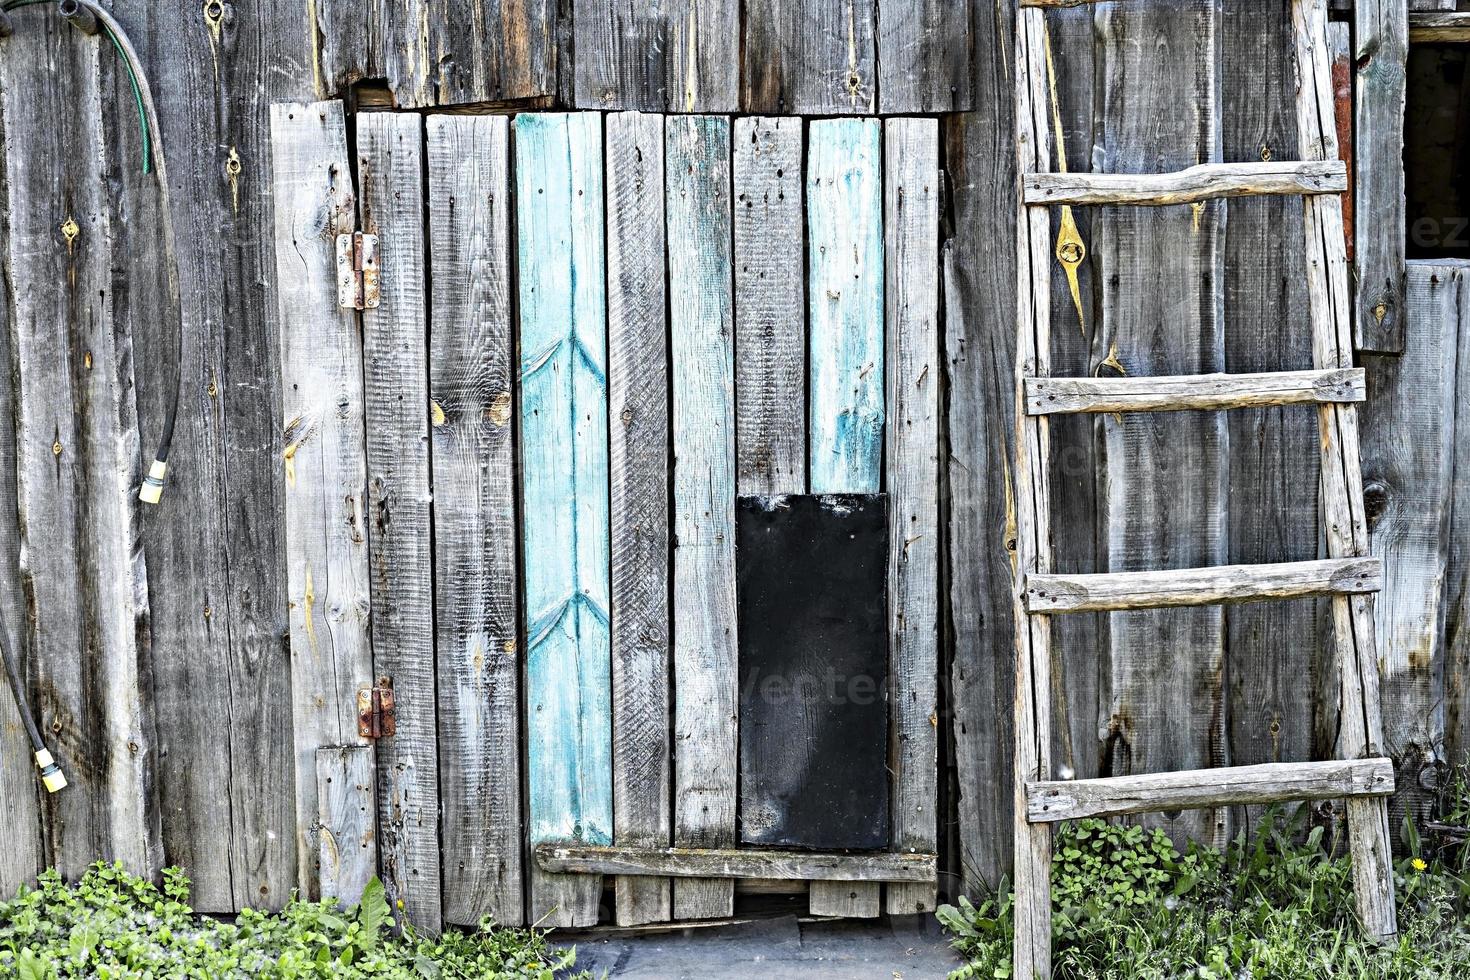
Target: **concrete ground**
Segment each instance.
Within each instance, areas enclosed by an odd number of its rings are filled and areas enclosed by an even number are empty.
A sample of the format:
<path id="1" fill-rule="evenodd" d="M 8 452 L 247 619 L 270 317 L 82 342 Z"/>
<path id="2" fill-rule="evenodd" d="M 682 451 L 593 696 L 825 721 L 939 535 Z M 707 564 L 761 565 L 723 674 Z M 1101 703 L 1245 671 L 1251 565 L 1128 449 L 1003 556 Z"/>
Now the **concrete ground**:
<path id="1" fill-rule="evenodd" d="M 889 920 L 812 920 L 790 914 L 727 925 L 663 930 L 603 930 L 555 936 L 556 945 L 575 945 L 578 969 L 589 969 L 594 977 L 633 978 L 640 980 L 815 980 L 941 980 L 960 964 L 935 920 L 928 916 Z"/>

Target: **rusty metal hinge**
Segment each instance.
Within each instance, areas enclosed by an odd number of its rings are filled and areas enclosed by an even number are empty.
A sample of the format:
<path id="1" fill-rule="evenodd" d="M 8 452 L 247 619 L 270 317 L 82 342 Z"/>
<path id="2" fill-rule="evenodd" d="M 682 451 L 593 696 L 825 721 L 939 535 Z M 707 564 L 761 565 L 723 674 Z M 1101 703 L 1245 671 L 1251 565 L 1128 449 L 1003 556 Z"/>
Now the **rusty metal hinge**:
<path id="1" fill-rule="evenodd" d="M 378 235 L 359 232 L 336 236 L 336 251 L 339 307 L 359 310 L 379 308 L 380 303 L 380 289 L 378 259 Z"/>
<path id="2" fill-rule="evenodd" d="M 394 736 L 396 729 L 395 702 L 391 679 L 383 677 L 378 679 L 377 686 L 359 690 L 357 695 L 358 735 L 364 738 L 375 739 Z"/>

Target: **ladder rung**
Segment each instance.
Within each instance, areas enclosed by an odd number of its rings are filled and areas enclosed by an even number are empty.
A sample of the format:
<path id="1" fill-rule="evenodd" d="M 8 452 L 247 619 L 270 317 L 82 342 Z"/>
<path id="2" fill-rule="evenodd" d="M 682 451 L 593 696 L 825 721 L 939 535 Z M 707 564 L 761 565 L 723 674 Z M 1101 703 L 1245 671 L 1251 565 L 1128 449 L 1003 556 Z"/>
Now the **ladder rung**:
<path id="1" fill-rule="evenodd" d="M 1376 592 L 1382 588 L 1382 565 L 1378 558 L 1363 557 L 1273 564 L 1216 566 L 1201 568 L 1094 574 L 1028 575 L 1024 595 L 1027 611 L 1033 614 L 1046 614 L 1209 605 L 1314 596 Z"/>
<path id="2" fill-rule="evenodd" d="M 1176 205 L 1217 198 L 1263 195 L 1343 193 L 1347 188 L 1345 164 L 1339 160 L 1322 161 L 1206 164 L 1171 173 L 1149 174 L 1083 173 L 1028 173 L 1023 175 L 1023 197 L 1027 205 L 1090 205 L 1113 204 L 1151 206 Z"/>
<path id="3" fill-rule="evenodd" d="M 1313 371 L 1138 377 L 1078 378 L 1029 377 L 1024 380 L 1026 414 L 1145 412 L 1191 410 L 1214 410 L 1310 403 L 1344 403 L 1365 401 L 1366 395 L 1365 369 L 1334 369 Z"/>
<path id="4" fill-rule="evenodd" d="M 1395 790 L 1393 762 L 1385 757 L 1358 760 L 1298 763 L 1279 763 L 1082 780 L 1030 782 L 1026 784 L 1027 814 L 1030 823 L 1046 823 L 1074 819 L 1201 808 L 1222 805 L 1252 804 L 1389 795 Z"/>

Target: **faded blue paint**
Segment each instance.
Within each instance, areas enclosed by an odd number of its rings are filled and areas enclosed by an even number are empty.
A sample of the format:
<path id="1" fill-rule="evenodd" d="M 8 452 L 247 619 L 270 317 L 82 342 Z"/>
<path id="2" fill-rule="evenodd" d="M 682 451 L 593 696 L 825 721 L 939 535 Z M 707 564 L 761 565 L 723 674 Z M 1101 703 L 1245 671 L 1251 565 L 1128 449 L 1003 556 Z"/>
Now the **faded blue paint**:
<path id="1" fill-rule="evenodd" d="M 520 321 L 519 325 L 522 527 L 526 619 L 528 776 L 530 840 L 612 843 L 611 696 L 609 618 L 609 481 L 601 117 L 596 113 L 520 115 L 515 121 Z"/>
<path id="2" fill-rule="evenodd" d="M 814 493 L 874 493 L 881 489 L 884 412 L 884 271 L 880 126 L 876 119 L 836 119 L 814 121 L 809 126 L 807 181 L 808 233 L 808 291 L 810 363 L 809 428 L 810 491 Z"/>

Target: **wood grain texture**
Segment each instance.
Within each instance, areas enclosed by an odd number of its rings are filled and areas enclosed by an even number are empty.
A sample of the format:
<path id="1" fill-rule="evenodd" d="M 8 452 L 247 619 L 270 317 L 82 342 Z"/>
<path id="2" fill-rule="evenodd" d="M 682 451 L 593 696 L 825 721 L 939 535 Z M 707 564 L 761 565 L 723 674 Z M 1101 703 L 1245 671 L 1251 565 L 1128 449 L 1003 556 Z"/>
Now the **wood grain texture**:
<path id="1" fill-rule="evenodd" d="M 602 125 L 597 113 L 518 115 L 514 124 L 519 286 L 520 409 L 523 571 L 525 587 L 527 750 L 530 842 L 612 843 L 611 680 L 609 622 L 610 588 Z M 560 926 L 592 925 L 598 920 L 599 878 L 551 876 L 532 868 L 529 918 Z"/>
<path id="2" fill-rule="evenodd" d="M 1404 321 L 1405 233 L 1406 210 L 1402 156 L 1409 32 L 1406 3 L 1395 0 L 1361 0 L 1353 5 L 1354 83 L 1354 213 L 1360 217 L 1354 224 L 1354 264 L 1357 286 L 1355 305 L 1354 338 L 1357 348 L 1367 351 L 1394 353 L 1405 351 Z"/>
<path id="3" fill-rule="evenodd" d="M 938 288 L 939 268 L 939 126 L 931 120 L 898 119 L 885 122 L 885 332 L 889 370 L 886 441 L 890 525 L 889 546 L 890 767 L 893 774 L 892 836 L 894 849 L 902 854 L 936 851 L 939 811 L 937 741 L 938 737 L 940 368 Z M 889 914 L 927 914 L 934 910 L 937 896 L 933 887 L 889 886 L 884 903 Z"/>
<path id="4" fill-rule="evenodd" d="M 373 675 L 390 680 L 396 695 L 396 734 L 376 745 L 379 853 L 387 899 L 396 913 L 433 936 L 441 927 L 440 815 L 434 626 L 434 585 L 430 503 L 429 383 L 426 336 L 428 327 L 422 118 L 414 114 L 366 113 L 358 120 L 356 141 L 360 228 L 379 237 L 381 307 L 362 313 Z"/>
<path id="5" fill-rule="evenodd" d="M 83 37 L 54 18 L 32 17 L 26 43 L 7 43 L 0 74 L 0 108 L 8 151 L 4 157 L 8 220 L 7 303 L 16 396 L 14 422 L 20 584 L 25 598 L 24 646 L 33 673 L 36 718 L 71 787 L 42 799 L 45 834 L 41 860 L 71 881 L 96 859 L 121 861 L 133 873 L 152 877 L 162 866 L 151 692 L 148 580 L 142 554 L 137 497 L 139 448 L 132 377 L 132 338 L 113 302 L 113 269 L 123 261 L 110 190 L 99 176 L 110 170 L 101 106 L 105 82 L 99 39 Z M 18 800 L 17 822 L 36 792 L 32 781 Z M 50 106 L 68 106 L 64 115 L 47 112 Z"/>
<path id="6" fill-rule="evenodd" d="M 1095 364 L 1097 374 L 1139 376 L 1220 372 L 1224 369 L 1223 254 L 1226 202 L 1211 201 L 1166 208 L 1105 207 L 1094 219 L 1094 259 L 1108 273 L 1100 279 L 1098 353 L 1112 358 Z M 1197 164 L 1221 163 L 1220 4 L 1209 0 L 1167 6 L 1126 4 L 1098 14 L 1102 117 L 1092 162 L 1098 172 L 1169 171 Z M 1224 565 L 1227 553 L 1228 428 L 1223 414 L 1170 413 L 1103 418 L 1099 523 L 1110 572 Z M 1227 766 L 1224 614 L 1218 606 L 1191 609 L 1115 612 L 1108 615 L 1110 689 L 1105 718 L 1104 775 L 1118 775 Z M 1231 833 L 1227 809 L 1150 816 L 1145 823 L 1166 828 L 1177 839 L 1191 838 L 1222 845 Z M 1198 112 L 1162 117 L 1140 109 L 1163 99 L 1183 100 Z M 1162 676 L 1156 667 L 1159 650 L 1169 650 L 1172 668 Z"/>
<path id="7" fill-rule="evenodd" d="M 576 105 L 585 108 L 680 112 L 732 112 L 738 109 L 740 6 L 734 3 L 711 3 L 698 0 L 573 0 Z"/>
<path id="8" fill-rule="evenodd" d="M 1151 411 L 1214 410 L 1283 405 L 1341 402 L 1363 402 L 1366 398 L 1366 381 L 1363 369 L 1341 369 L 1324 371 L 1266 372 L 1236 375 L 1224 374 L 1184 376 L 1025 379 L 1026 410 L 1029 415 L 1071 412 L 1104 413 Z"/>
<path id="9" fill-rule="evenodd" d="M 1377 591 L 1383 586 L 1383 569 L 1379 560 L 1358 558 L 1246 566 L 1242 565 L 1081 575 L 1028 575 L 1025 593 L 1028 608 L 1032 613 L 1047 612 L 1103 611 L 1222 604 L 1320 595 L 1355 594 Z"/>
<path id="10" fill-rule="evenodd" d="M 735 593 L 735 437 L 731 149 L 729 121 L 725 117 L 697 116 L 666 121 L 666 207 L 669 261 L 673 452 L 674 456 L 673 517 L 674 723 L 674 844 L 683 847 L 723 847 L 735 844 L 737 761 L 737 653 Z M 674 883 L 674 918 L 714 918 L 732 914 L 733 882 L 724 878 L 682 880 Z"/>
<path id="11" fill-rule="evenodd" d="M 383 80 L 388 86 L 398 107 L 409 108 L 471 104 L 549 103 L 556 93 L 558 4 L 553 0 L 404 0 L 390 3 L 377 0 L 312 0 L 306 6 L 311 61 L 318 97 L 344 96 L 352 84 L 365 80 Z"/>
<path id="12" fill-rule="evenodd" d="M 362 351 L 357 315 L 336 306 L 335 236 L 356 228 L 356 201 L 349 167 L 344 114 L 340 101 L 310 104 L 284 103 L 272 107 L 272 144 L 278 310 L 284 429 L 279 446 L 285 474 L 284 534 L 289 590 L 293 731 L 296 759 L 296 828 L 302 894 L 318 896 L 318 843 L 314 830 L 318 813 L 316 757 L 319 748 L 362 744 L 357 734 L 356 691 L 371 682 Z"/>
<path id="13" fill-rule="evenodd" d="M 881 131 L 877 120 L 821 120 L 810 123 L 806 180 L 807 184 L 809 371 L 808 453 L 810 490 L 815 493 L 875 493 L 881 488 L 885 405 L 884 296 Z M 809 907 L 812 914 L 870 917 L 880 913 L 880 896 L 873 886 L 812 885 Z"/>
<path id="14" fill-rule="evenodd" d="M 670 459 L 669 350 L 665 276 L 664 117 L 630 112 L 606 117 L 609 374 L 611 457 L 612 650 L 614 837 L 621 846 L 667 847 L 671 842 L 670 645 Z M 667 879 L 622 876 L 616 882 L 616 919 L 621 926 L 668 920 L 671 913 L 671 887 Z"/>
<path id="15" fill-rule="evenodd" d="M 879 111 L 885 114 L 969 111 L 973 109 L 971 64 L 973 36 L 970 4 L 955 5 L 938 0 L 920 0 L 907 3 L 880 3 L 877 8 L 876 39 Z"/>
<path id="16" fill-rule="evenodd" d="M 744 5 L 743 65 L 741 83 L 741 111 L 770 115 L 865 114 L 876 110 L 878 88 L 876 30 L 877 0 L 812 0 L 800 4 L 781 0 L 748 0 Z"/>
<path id="17" fill-rule="evenodd" d="M 142 509 L 143 544 L 152 587 L 149 604 L 164 859 L 190 874 L 192 906 L 199 912 L 230 913 L 246 905 L 279 909 L 297 883 L 285 562 L 261 557 L 284 555 L 280 520 L 284 476 L 278 446 L 280 387 L 270 180 L 270 104 L 314 95 L 302 7 L 286 0 L 252 0 L 227 6 L 183 0 L 121 0 L 110 5 L 137 47 L 155 92 L 167 158 L 186 333 L 180 413 L 169 459 L 170 479 L 161 506 Z M 134 341 L 135 387 L 143 448 L 151 452 L 177 379 L 178 321 L 167 288 L 161 203 L 155 175 L 141 173 L 138 115 L 126 76 L 105 44 L 100 65 L 111 81 L 102 105 L 114 192 L 114 234 L 122 247 L 112 300 Z M 21 31 L 48 20 L 52 11 L 40 6 L 24 10 Z"/>
<path id="18" fill-rule="evenodd" d="M 1444 12 L 1415 12 L 1411 3 L 1408 18 L 1408 41 L 1412 43 L 1455 42 L 1470 41 L 1470 13 Z"/>
<path id="19" fill-rule="evenodd" d="M 519 606 L 516 564 L 515 471 L 510 225 L 509 120 L 504 117 L 431 115 L 427 118 L 430 262 L 432 277 L 429 381 L 434 509 L 434 563 L 444 920 L 457 925 L 476 925 L 486 914 L 509 926 L 524 922 L 522 833 Z"/>
<path id="20" fill-rule="evenodd" d="M 806 491 L 805 277 L 803 267 L 804 208 L 802 168 L 803 128 L 800 120 L 788 118 L 744 118 L 735 121 L 733 143 L 735 304 L 737 419 L 737 488 L 739 495 L 768 495 Z"/>
<path id="21" fill-rule="evenodd" d="M 1391 759 L 1379 758 L 1336 762 L 1282 763 L 1063 782 L 1038 782 L 1027 785 L 1029 820 L 1050 822 L 1212 806 L 1331 799 L 1349 796 L 1381 796 L 1394 792 L 1394 767 Z"/>
<path id="22" fill-rule="evenodd" d="M 877 120 L 821 120 L 810 123 L 807 171 L 808 240 L 809 396 L 808 423 L 810 486 L 812 493 L 874 493 L 880 490 L 884 417 L 884 289 L 881 134 Z"/>
<path id="23" fill-rule="evenodd" d="M 1457 345 L 1457 392 L 1455 426 L 1454 470 L 1444 608 L 1444 682 L 1447 698 L 1445 714 L 1446 752 L 1449 758 L 1463 758 L 1470 749 L 1470 706 L 1465 696 L 1470 686 L 1470 290 L 1461 288 L 1458 314 L 1459 338 Z M 1462 272 L 1470 263 L 1455 263 Z M 1411 306 L 1411 323 L 1418 319 Z"/>
<path id="24" fill-rule="evenodd" d="M 1346 168 L 1340 160 L 1326 161 L 1201 164 L 1171 173 L 1072 173 L 1064 172 L 1028 174 L 1023 180 L 1023 195 L 1027 204 L 1170 206 L 1223 198 L 1271 195 L 1312 195 L 1344 192 L 1347 188 Z"/>
<path id="25" fill-rule="evenodd" d="M 717 877 L 781 880 L 837 881 L 852 883 L 868 881 L 900 882 L 933 886 L 936 879 L 936 856 L 931 853 L 907 853 L 837 854 L 751 848 L 708 849 L 613 847 L 567 847 L 544 845 L 536 848 L 536 860 L 551 871 L 614 874 L 644 873 L 682 877 Z"/>
<path id="26" fill-rule="evenodd" d="M 1374 610 L 1382 674 L 1381 703 L 1385 745 L 1402 774 L 1389 825 L 1400 826 L 1406 817 L 1420 825 L 1433 818 L 1433 772 L 1449 761 L 1441 756 L 1445 740 L 1445 656 L 1442 618 L 1445 609 L 1455 470 L 1457 373 L 1465 368 L 1459 359 L 1460 316 L 1469 277 L 1463 267 L 1415 263 L 1408 268 L 1408 334 L 1402 355 L 1363 358 L 1373 376 L 1374 398 L 1361 409 L 1364 495 L 1369 507 L 1370 552 L 1383 561 L 1385 584 Z"/>
<path id="27" fill-rule="evenodd" d="M 379 862 L 375 796 L 375 749 L 369 745 L 321 748 L 316 753 L 316 797 L 318 809 L 315 832 L 319 850 L 321 897 L 338 899 L 343 907 L 355 904 L 361 898 L 364 889 L 377 873 Z"/>
<path id="28" fill-rule="evenodd" d="M 1351 366 L 1353 359 L 1353 327 L 1340 203 L 1330 198 L 1310 198 L 1304 206 L 1304 233 L 1314 365 L 1319 368 Z M 1383 754 L 1383 728 L 1379 705 L 1379 667 L 1371 596 L 1334 597 L 1332 609 L 1341 706 L 1336 755 L 1348 759 Z M 1362 481 L 1356 406 L 1335 405 L 1319 408 L 1319 442 L 1322 471 L 1322 505 L 1327 551 L 1330 557 L 1364 556 L 1369 547 Z M 1298 127 L 1303 159 L 1335 159 L 1338 155 L 1325 0 L 1293 0 L 1291 7 L 1296 54 Z M 1397 933 L 1387 807 L 1382 801 L 1348 800 L 1347 811 L 1358 917 L 1366 934 L 1387 939 Z"/>

